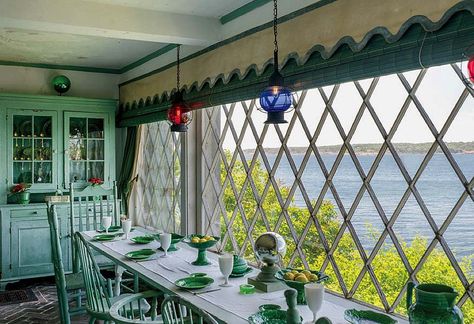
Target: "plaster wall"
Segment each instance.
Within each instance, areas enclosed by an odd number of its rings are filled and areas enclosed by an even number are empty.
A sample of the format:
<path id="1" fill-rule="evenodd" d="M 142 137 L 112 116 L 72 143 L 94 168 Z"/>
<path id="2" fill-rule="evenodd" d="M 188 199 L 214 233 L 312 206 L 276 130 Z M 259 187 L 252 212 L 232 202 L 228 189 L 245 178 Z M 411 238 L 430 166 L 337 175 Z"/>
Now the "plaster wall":
<path id="1" fill-rule="evenodd" d="M 112 99 L 118 99 L 119 93 L 117 86 L 119 75 L 86 72 L 59 70 L 54 70 L 39 68 L 8 66 L 0 66 L 0 92 L 7 93 L 14 93 L 40 95 L 57 95 L 51 85 L 51 81 L 54 76 L 63 74 L 71 80 L 71 89 L 64 95 L 68 96 L 89 98 Z"/>
<path id="2" fill-rule="evenodd" d="M 371 0 L 339 0 L 311 11 L 280 24 L 279 29 L 279 41 L 280 63 L 284 63 L 284 58 L 291 54 L 296 54 L 300 63 L 303 63 L 311 49 L 316 45 L 323 45 L 327 54 L 340 39 L 346 36 L 352 37 L 355 42 L 361 42 L 368 31 L 381 26 L 386 27 L 390 33 L 396 34 L 403 23 L 413 16 L 422 15 L 433 21 L 438 21 L 447 10 L 456 4 L 460 0 L 393 0 L 389 1 Z M 273 57 L 273 41 L 272 28 L 267 28 L 184 62 L 181 66 L 181 83 L 189 87 L 194 83 L 201 85 L 207 80 L 213 83 L 217 77 L 223 75 L 226 79 L 233 71 L 238 70 L 243 75 L 250 65 L 255 65 L 260 71 Z M 139 80 L 123 85 L 120 90 L 120 101 L 124 103 L 137 101 L 141 98 L 152 97 L 156 94 L 169 93 L 175 86 L 175 66 L 168 69 Z"/>

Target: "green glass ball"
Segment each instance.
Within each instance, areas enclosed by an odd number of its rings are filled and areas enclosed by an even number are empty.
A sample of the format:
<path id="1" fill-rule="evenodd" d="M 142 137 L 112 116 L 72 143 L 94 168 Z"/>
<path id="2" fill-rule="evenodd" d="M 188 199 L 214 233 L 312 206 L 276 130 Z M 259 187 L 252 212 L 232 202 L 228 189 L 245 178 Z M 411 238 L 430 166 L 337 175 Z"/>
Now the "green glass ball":
<path id="1" fill-rule="evenodd" d="M 59 75 L 59 76 L 54 77 L 52 81 L 52 84 L 55 90 L 56 91 L 61 94 L 64 93 L 65 93 L 69 90 L 71 86 L 71 82 L 70 79 L 63 75 Z"/>

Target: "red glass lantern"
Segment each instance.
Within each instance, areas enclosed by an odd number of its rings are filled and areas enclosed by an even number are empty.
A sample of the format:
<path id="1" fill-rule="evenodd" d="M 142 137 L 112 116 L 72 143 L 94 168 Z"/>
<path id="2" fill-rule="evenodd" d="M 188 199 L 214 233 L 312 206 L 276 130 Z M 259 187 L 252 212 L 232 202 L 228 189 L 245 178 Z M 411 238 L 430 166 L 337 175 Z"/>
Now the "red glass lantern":
<path id="1" fill-rule="evenodd" d="M 469 81 L 474 84 L 474 56 L 473 56 L 469 58 L 467 66 L 468 72 Z"/>
<path id="2" fill-rule="evenodd" d="M 168 119 L 171 124 L 170 130 L 173 132 L 186 132 L 188 128 L 187 129 L 187 125 L 191 122 L 192 118 L 192 113 L 190 109 L 186 104 L 183 99 L 182 92 L 177 92 L 172 99 L 172 104 L 168 111 Z"/>

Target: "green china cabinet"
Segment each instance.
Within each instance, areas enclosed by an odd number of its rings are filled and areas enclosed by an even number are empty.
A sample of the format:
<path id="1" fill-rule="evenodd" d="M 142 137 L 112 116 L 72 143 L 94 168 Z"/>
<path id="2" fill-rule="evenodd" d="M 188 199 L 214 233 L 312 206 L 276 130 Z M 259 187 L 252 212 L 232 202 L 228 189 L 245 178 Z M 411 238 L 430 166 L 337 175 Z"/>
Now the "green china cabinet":
<path id="1" fill-rule="evenodd" d="M 50 237 L 46 211 L 46 205 L 43 201 L 43 196 L 55 194 L 58 189 L 67 195 L 71 181 L 77 189 L 88 185 L 88 179 L 94 177 L 104 179 L 104 185 L 109 187 L 115 179 L 115 117 L 117 102 L 113 100 L 89 99 L 60 96 L 40 96 L 9 94 L 0 94 L 0 262 L 0 290 L 6 283 L 21 279 L 52 275 L 53 271 L 51 256 Z M 71 270 L 69 212 L 68 206 L 58 206 L 59 222 L 62 248 L 66 271 Z M 31 183 L 32 204 L 20 205 L 8 194 L 11 187 L 19 183 Z"/>

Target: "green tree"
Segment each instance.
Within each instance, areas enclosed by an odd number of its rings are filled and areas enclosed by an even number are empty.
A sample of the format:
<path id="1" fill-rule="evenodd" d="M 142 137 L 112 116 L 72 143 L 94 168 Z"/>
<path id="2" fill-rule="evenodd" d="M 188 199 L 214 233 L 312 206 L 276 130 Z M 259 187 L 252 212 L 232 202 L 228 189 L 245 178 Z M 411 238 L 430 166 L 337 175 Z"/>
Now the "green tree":
<path id="1" fill-rule="evenodd" d="M 230 229 L 237 245 L 229 239 L 224 249 L 230 252 L 239 252 L 243 249 L 244 256 L 250 260 L 255 260 L 251 244 L 243 244 L 250 235 L 255 240 L 258 235 L 269 230 L 277 230 L 286 240 L 289 249 L 283 261 L 288 265 L 296 247 L 292 231 L 299 238 L 305 230 L 308 222 L 312 222 L 308 209 L 296 206 L 292 200 L 287 209 L 291 225 L 282 216 L 282 209 L 276 192 L 271 184 L 267 189 L 268 174 L 257 160 L 250 179 L 243 164 L 238 158 L 231 169 L 232 181 L 227 180 L 227 170 L 221 164 L 221 183 L 225 184 L 223 200 L 227 214 L 221 216 L 221 229 L 222 237 Z M 408 279 L 408 272 L 392 242 L 387 239 L 372 262 L 375 275 L 382 288 L 386 299 L 391 304 L 395 301 Z M 462 294 L 465 290 L 448 258 L 440 248 L 436 248 L 431 253 L 417 276 L 418 282 L 430 282 L 441 283 L 454 287 Z M 351 289 L 363 267 L 363 262 L 350 234 L 346 231 L 341 238 L 334 254 L 334 258 L 347 289 Z M 301 246 L 309 266 L 313 270 L 320 270 L 326 257 L 326 253 L 319 234 L 312 223 Z M 334 205 L 329 201 L 324 201 L 315 216 L 330 247 L 333 243 L 343 221 L 339 219 Z M 402 248 L 412 268 L 415 267 L 428 247 L 428 240 L 420 236 L 408 243 L 399 238 Z M 379 307 L 383 307 L 379 295 L 367 272 L 353 297 Z M 327 284 L 327 288 L 342 294 L 342 289 L 331 264 L 324 270 L 331 278 Z M 462 259 L 459 265 L 470 282 L 474 279 L 472 265 L 474 255 Z M 474 323 L 474 304 L 469 299 L 462 308 L 466 323 Z M 290 193 L 290 187 L 278 181 L 278 189 L 284 202 Z M 405 296 L 395 311 L 406 316 Z M 266 222 L 259 211 L 256 196 L 260 199 L 265 192 L 261 206 L 266 216 Z M 293 260 L 292 266 L 301 267 L 304 262 L 298 257 Z M 232 159 L 231 152 L 227 151 L 225 156 L 229 164 Z M 254 226 L 252 232 L 248 232 L 244 222 Z M 230 227 L 224 219 L 234 219 Z M 380 233 L 376 233 L 371 230 L 374 237 L 379 237 Z M 240 206 L 236 201 L 241 201 Z"/>

